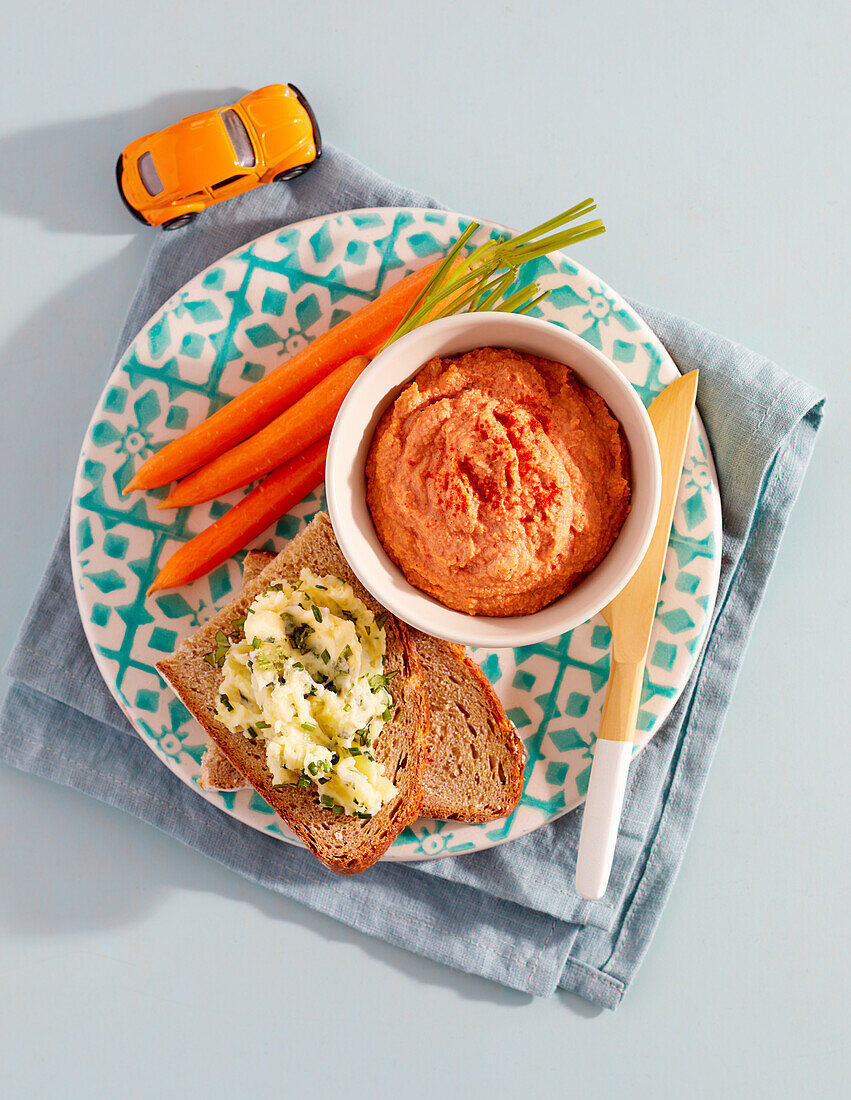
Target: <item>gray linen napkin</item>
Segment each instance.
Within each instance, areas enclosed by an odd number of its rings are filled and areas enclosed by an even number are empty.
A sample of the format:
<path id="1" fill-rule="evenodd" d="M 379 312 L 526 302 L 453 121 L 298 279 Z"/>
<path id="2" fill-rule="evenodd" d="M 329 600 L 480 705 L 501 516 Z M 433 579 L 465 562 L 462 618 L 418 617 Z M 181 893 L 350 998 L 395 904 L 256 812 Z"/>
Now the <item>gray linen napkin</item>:
<path id="1" fill-rule="evenodd" d="M 643 959 L 680 866 L 736 678 L 788 516 L 799 491 L 822 417 L 824 397 L 767 360 L 680 317 L 632 303 L 658 335 L 682 371 L 701 368 L 700 410 L 710 436 L 721 486 L 724 526 L 721 581 L 711 630 L 689 684 L 660 732 L 632 766 L 610 889 L 599 903 L 579 898 L 573 886 L 580 811 L 503 847 L 463 857 L 413 865 L 380 864 L 354 879 L 340 879 L 306 853 L 253 831 L 205 802 L 164 768 L 132 730 L 95 669 L 79 620 L 70 575 L 67 514 L 52 557 L 6 669 L 14 681 L 0 713 L 0 761 L 78 789 L 138 816 L 252 879 L 359 929 L 430 958 L 534 994 L 551 994 L 558 985 L 609 1008 L 616 1007 Z M 152 313 L 193 275 L 241 244 L 282 225 L 358 206 L 438 206 L 433 200 L 384 180 L 348 156 L 330 148 L 311 172 L 291 184 L 265 187 L 210 209 L 186 230 L 157 234 L 117 346 L 114 362 Z"/>

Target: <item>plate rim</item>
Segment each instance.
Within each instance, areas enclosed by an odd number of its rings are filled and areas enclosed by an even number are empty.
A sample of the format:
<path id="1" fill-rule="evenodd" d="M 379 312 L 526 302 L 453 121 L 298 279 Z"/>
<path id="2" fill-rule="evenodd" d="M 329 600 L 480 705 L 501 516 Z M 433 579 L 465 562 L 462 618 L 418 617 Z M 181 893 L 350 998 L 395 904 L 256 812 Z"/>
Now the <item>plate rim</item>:
<path id="1" fill-rule="evenodd" d="M 394 206 L 371 207 L 335 211 L 279 226 L 234 247 L 191 276 L 158 306 L 122 348 L 102 388 L 84 432 L 74 472 L 70 510 L 71 528 L 83 512 L 78 502 L 87 441 L 100 413 L 103 397 L 121 370 L 128 351 L 157 317 L 164 313 L 172 300 L 224 261 L 266 239 L 290 230 L 302 230 L 316 223 L 328 223 L 338 218 L 374 214 L 384 216 L 409 212 L 423 216 L 429 214 L 478 221 L 482 227 L 515 233 L 514 229 L 492 220 L 438 207 Z M 166 754 L 160 754 L 139 728 L 111 677 L 107 675 L 88 629 L 82 602 L 83 576 L 74 544 L 69 537 L 69 551 L 76 604 L 87 643 L 101 678 L 138 737 L 165 767 L 207 803 L 253 831 L 299 848 L 306 848 L 281 818 L 277 823 L 282 833 L 275 835 L 238 816 L 217 800 L 218 791 L 208 792 L 192 779 Z M 658 734 L 687 687 L 709 637 L 718 596 L 722 551 L 723 519 L 720 487 L 710 437 L 696 406 L 692 416 L 692 429 L 706 440 L 706 460 L 714 509 L 713 532 L 716 550 L 711 559 L 710 591 L 703 628 L 691 652 L 682 683 L 651 734 L 643 736 L 639 730 L 634 741 L 633 759 Z M 582 795 L 557 814 L 521 834 L 489 839 L 487 844 L 453 852 L 445 849 L 435 853 L 412 853 L 390 847 L 380 859 L 387 862 L 408 863 L 425 862 L 483 851 L 517 840 L 559 820 L 583 804 L 586 796 Z M 569 263 L 580 277 L 588 277 L 619 297 L 646 328 L 652 339 L 654 350 L 677 374 L 681 372 L 654 329 L 609 283 L 561 250 L 549 254 Z M 456 822 L 461 827 L 468 823 Z"/>

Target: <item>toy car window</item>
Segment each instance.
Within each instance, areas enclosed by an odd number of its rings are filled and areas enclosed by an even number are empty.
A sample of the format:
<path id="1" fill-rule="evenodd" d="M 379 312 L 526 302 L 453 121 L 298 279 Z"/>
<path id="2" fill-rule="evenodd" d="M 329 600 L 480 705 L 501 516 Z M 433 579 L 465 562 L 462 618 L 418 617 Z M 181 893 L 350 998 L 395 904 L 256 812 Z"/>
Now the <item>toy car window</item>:
<path id="1" fill-rule="evenodd" d="M 146 152 L 138 159 L 137 166 L 141 180 L 145 188 L 152 197 L 163 191 L 163 185 L 159 177 L 150 152 Z"/>
<path id="2" fill-rule="evenodd" d="M 238 114 L 232 110 L 225 110 L 220 113 L 226 129 L 235 150 L 238 164 L 243 167 L 252 167 L 256 164 L 255 154 L 247 131 Z"/>

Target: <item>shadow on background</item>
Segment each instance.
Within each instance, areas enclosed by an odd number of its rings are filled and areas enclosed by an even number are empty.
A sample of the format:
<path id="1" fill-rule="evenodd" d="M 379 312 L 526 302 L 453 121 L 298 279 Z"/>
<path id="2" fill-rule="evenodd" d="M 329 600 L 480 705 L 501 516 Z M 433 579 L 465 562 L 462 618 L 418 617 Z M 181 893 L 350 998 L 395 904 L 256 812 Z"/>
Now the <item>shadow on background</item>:
<path id="1" fill-rule="evenodd" d="M 0 882 L 26 884 L 24 889 L 0 891 L 0 929 L 13 940 L 52 939 L 63 940 L 134 926 L 148 913 L 158 910 L 172 894 L 188 891 L 218 896 L 232 902 L 251 905 L 269 919 L 308 930 L 321 941 L 350 945 L 382 966 L 391 968 L 420 984 L 449 989 L 463 1000 L 519 1007 L 532 1004 L 536 998 L 474 975 L 462 973 L 357 931 L 246 879 L 174 841 L 167 835 L 78 792 L 0 766 L 0 794 L 7 822 L 28 823 L 37 827 L 19 828 L 0 845 Z M 574 1016 L 595 1018 L 603 1011 L 573 995 L 561 993 L 558 999 Z"/>
<path id="2" fill-rule="evenodd" d="M 133 140 L 174 123 L 184 116 L 231 103 L 248 90 L 239 88 L 181 91 L 162 96 L 137 109 L 84 119 L 59 122 L 0 137 L 0 211 L 22 218 L 33 218 L 51 230 L 70 233 L 101 234 L 153 233 L 132 219 L 118 197 L 115 178 L 115 164 L 121 150 Z"/>
<path id="3" fill-rule="evenodd" d="M 24 316 L 0 344 L 0 370 L 13 397 L 0 408 L 1 456 L 13 475 L 0 478 L 0 513 L 15 517 L 18 552 L 7 555 L 5 581 L 0 590 L 0 619 L 6 626 L 0 645 L 0 668 L 5 663 L 54 543 L 71 491 L 81 441 L 94 405 L 106 381 L 119 330 L 146 259 L 150 242 L 141 229 L 108 260 L 75 278 Z M 44 424 L 50 425 L 50 435 L 45 435 Z"/>
<path id="4" fill-rule="evenodd" d="M 79 793 L 3 766 L 0 770 L 0 793 L 7 822 L 37 822 L 37 827 L 19 829 L 0 846 L 0 881 L 19 884 L 19 889 L 0 891 L 0 927 L 11 939 L 65 939 L 132 926 L 165 903 L 170 894 L 182 891 L 210 894 L 252 906 L 274 921 L 307 929 L 322 941 L 349 944 L 374 960 L 421 983 L 450 989 L 463 999 L 518 1007 L 532 1003 L 533 997 L 475 976 L 464 974 L 370 937 L 253 883 L 178 844 L 168 836 Z"/>
<path id="5" fill-rule="evenodd" d="M 19 532 L 30 552 L 13 556 L 0 599 L 0 620 L 9 626 L 0 645 L 0 664 L 4 663 L 51 549 L 71 489 L 80 441 L 94 404 L 105 383 L 121 325 L 140 278 L 149 249 L 161 231 L 144 227 L 131 217 L 117 195 L 114 168 L 119 151 L 131 140 L 200 110 L 231 102 L 244 93 L 238 88 L 171 93 L 134 110 L 43 126 L 0 137 L 0 212 L 8 219 L 34 219 L 49 233 L 123 237 L 113 255 L 63 284 L 51 271 L 51 293 L 30 312 L 22 314 L 0 342 L 0 371 L 13 386 L 14 400 L 5 403 L 0 414 L 3 462 L 26 475 L 4 477 L 0 483 L 0 511 L 18 518 Z M 54 433 L 46 440 L 39 426 L 49 421 Z"/>

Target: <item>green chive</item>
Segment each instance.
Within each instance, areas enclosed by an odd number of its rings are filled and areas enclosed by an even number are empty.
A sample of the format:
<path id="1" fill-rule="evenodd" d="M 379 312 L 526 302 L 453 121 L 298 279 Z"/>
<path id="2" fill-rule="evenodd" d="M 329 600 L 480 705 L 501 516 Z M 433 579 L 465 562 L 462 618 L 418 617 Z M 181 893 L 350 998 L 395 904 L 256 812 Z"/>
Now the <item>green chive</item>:
<path id="1" fill-rule="evenodd" d="M 290 637 L 291 644 L 300 652 L 304 652 L 306 644 L 307 637 L 313 633 L 313 629 L 306 624 L 302 624 L 292 630 Z"/>
<path id="2" fill-rule="evenodd" d="M 478 222 L 470 222 L 413 305 L 386 343 L 384 348 L 426 320 L 465 311 L 492 310 L 526 312 L 544 299 L 538 288 L 523 281 L 519 271 L 523 264 L 605 232 L 604 224 L 598 219 L 567 227 L 567 223 L 575 221 L 597 209 L 593 199 L 587 199 L 526 232 L 511 238 L 491 237 L 471 252 L 464 252 L 468 243 L 481 226 Z M 517 279 L 520 284 L 507 300 L 499 301 Z"/>
<path id="3" fill-rule="evenodd" d="M 311 603 L 311 610 L 316 621 L 321 624 L 323 620 L 321 610 L 315 605 Z"/>
<path id="4" fill-rule="evenodd" d="M 376 674 L 370 677 L 368 681 L 370 689 L 373 693 L 377 693 L 381 688 L 386 687 L 398 673 L 398 669 L 386 674 Z"/>
<path id="5" fill-rule="evenodd" d="M 551 295 L 552 291 L 548 290 L 542 292 L 514 312 L 523 314 L 528 313 L 534 308 Z"/>

